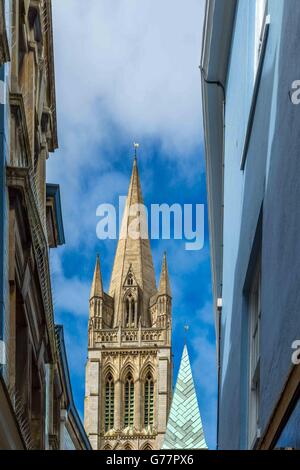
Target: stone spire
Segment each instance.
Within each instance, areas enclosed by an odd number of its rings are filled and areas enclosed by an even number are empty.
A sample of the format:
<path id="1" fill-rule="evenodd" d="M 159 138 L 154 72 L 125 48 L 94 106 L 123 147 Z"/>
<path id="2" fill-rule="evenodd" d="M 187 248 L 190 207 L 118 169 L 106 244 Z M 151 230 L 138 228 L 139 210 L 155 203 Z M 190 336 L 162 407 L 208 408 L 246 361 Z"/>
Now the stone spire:
<path id="1" fill-rule="evenodd" d="M 185 344 L 182 356 L 178 375 L 168 420 L 167 428 L 162 449 L 207 449 L 198 403 L 194 383 L 187 347 Z"/>
<path id="2" fill-rule="evenodd" d="M 96 262 L 92 285 L 90 293 L 90 300 L 94 298 L 95 297 L 102 298 L 103 296 L 103 286 L 101 273 L 100 262 L 100 258 L 98 254 L 97 253 Z"/>
<path id="3" fill-rule="evenodd" d="M 122 222 L 120 236 L 115 256 L 114 264 L 110 284 L 109 295 L 114 298 L 114 325 L 117 326 L 122 322 L 122 308 L 123 288 L 129 269 L 131 269 L 142 296 L 141 302 L 139 303 L 141 311 L 141 320 L 143 325 L 150 326 L 150 319 L 148 313 L 148 308 L 150 297 L 156 292 L 156 286 L 154 269 L 148 233 L 148 229 L 147 220 L 141 216 L 142 212 L 137 209 L 139 205 L 143 205 L 143 200 L 136 158 L 134 160 L 131 178 Z M 129 229 L 135 226 L 135 233 L 133 237 Z M 139 218 L 140 223 L 137 223 Z"/>
<path id="4" fill-rule="evenodd" d="M 167 295 L 170 297 L 172 296 L 171 293 L 168 271 L 166 253 L 165 251 L 163 259 L 162 267 L 159 284 L 158 293 L 160 295 Z"/>

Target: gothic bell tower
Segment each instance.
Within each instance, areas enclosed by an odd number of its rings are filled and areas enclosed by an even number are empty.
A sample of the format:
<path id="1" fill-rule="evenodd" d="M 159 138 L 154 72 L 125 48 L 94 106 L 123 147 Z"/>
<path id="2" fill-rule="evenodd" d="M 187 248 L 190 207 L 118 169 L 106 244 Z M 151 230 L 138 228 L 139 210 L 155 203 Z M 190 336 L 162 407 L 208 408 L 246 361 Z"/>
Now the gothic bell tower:
<path id="1" fill-rule="evenodd" d="M 164 255 L 159 285 L 157 289 L 148 233 L 140 223 L 138 236 L 131 237 L 128 228 L 134 217 L 131 208 L 137 204 L 143 204 L 141 188 L 136 159 L 135 157 L 123 219 L 110 282 L 109 295 L 103 289 L 99 255 L 97 258 L 90 296 L 90 308 L 88 330 L 88 354 L 86 370 L 84 423 L 86 431 L 94 449 L 160 449 L 163 443 L 171 401 L 172 387 L 171 316 L 171 295 L 166 256 Z"/>

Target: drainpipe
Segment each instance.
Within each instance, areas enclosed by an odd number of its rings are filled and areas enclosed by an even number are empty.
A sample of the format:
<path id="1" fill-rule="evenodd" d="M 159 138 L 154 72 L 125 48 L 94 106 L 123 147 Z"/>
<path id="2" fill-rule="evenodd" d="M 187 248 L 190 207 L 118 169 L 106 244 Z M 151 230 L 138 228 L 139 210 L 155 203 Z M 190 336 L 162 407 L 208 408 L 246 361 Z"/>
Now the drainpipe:
<path id="1" fill-rule="evenodd" d="M 203 81 L 208 85 L 216 86 L 221 88 L 223 96 L 223 138 L 222 165 L 222 197 L 221 206 L 222 210 L 221 215 L 221 226 L 223 231 L 224 209 L 224 165 L 225 143 L 225 115 L 226 99 L 225 86 L 221 81 L 217 80 L 209 80 L 207 77 L 207 73 L 204 68 L 200 65 L 199 67 Z M 222 299 L 218 297 L 217 302 L 217 309 L 218 317 L 217 322 L 218 334 L 217 343 L 218 347 L 217 368 L 218 393 L 217 400 L 217 442 L 216 449 L 219 450 L 219 414 L 220 408 L 221 370 L 221 328 L 222 306 Z M 221 262 L 223 259 L 223 236 L 222 234 L 221 251 Z M 222 291 L 222 281 L 221 279 L 220 288 L 221 293 Z"/>
<path id="2" fill-rule="evenodd" d="M 217 376 L 218 386 L 217 407 L 217 443 L 216 448 L 218 451 L 219 447 L 219 422 L 220 400 L 220 393 L 221 385 L 220 387 L 221 377 L 221 329 L 222 307 L 222 300 L 218 299 L 217 311 L 218 317 L 218 347 L 217 368 Z M 221 301 L 221 305 L 219 304 L 219 300 Z"/>

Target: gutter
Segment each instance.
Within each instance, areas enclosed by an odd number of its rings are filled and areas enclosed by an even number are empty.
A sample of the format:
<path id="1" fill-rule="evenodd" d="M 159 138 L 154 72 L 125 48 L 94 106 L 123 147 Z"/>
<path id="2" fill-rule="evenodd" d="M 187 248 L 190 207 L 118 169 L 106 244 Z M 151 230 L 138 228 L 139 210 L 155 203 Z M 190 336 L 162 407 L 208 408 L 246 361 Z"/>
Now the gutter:
<path id="1" fill-rule="evenodd" d="M 220 402 L 220 398 L 221 366 L 221 326 L 222 308 L 219 308 L 217 304 L 217 320 L 216 324 L 217 342 L 217 380 L 218 384 L 217 403 L 217 428 L 216 435 L 217 433 L 216 444 L 216 450 L 220 449 L 219 448 L 219 420 Z M 202 79 L 208 85 L 212 85 L 220 87 L 222 89 L 223 97 L 223 117 L 222 115 L 223 126 L 222 165 L 222 182 L 224 182 L 224 171 L 225 137 L 225 116 L 226 100 L 225 87 L 222 82 L 218 81 L 208 80 L 205 77 L 205 72 L 201 65 L 200 68 Z M 222 216 L 221 225 L 223 229 L 224 209 L 224 187 L 222 187 Z M 221 250 L 221 259 L 223 259 L 223 237 L 222 235 Z M 221 290 L 222 288 L 222 277 L 221 279 Z"/>

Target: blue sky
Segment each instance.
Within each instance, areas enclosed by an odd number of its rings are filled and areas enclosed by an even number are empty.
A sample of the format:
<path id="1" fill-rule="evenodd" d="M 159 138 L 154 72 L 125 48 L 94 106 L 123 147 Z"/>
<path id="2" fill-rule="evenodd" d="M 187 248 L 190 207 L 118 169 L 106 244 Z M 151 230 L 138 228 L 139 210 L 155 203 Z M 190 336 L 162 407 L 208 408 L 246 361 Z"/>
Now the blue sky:
<path id="1" fill-rule="evenodd" d="M 64 325 L 73 390 L 77 406 L 82 416 L 84 393 L 84 370 L 87 352 L 88 301 L 96 254 L 100 251 L 104 286 L 108 289 L 116 244 L 115 240 L 99 241 L 96 236 L 96 207 L 103 202 L 117 204 L 118 196 L 127 194 L 133 159 L 133 140 L 141 143 L 138 162 L 144 198 L 147 205 L 154 203 L 206 204 L 199 64 L 200 58 L 204 1 L 158 0 L 89 0 L 83 4 L 80 0 L 53 0 L 58 125 L 60 149 L 48 160 L 48 182 L 60 183 L 66 240 L 66 245 L 51 252 L 51 262 L 56 322 Z M 157 279 L 159 275 L 164 249 L 167 253 L 173 298 L 173 333 L 174 377 L 176 377 L 183 346 L 183 326 L 187 321 L 190 326 L 188 344 L 206 438 L 210 448 L 215 448 L 216 408 L 216 366 L 214 329 L 212 307 L 207 212 L 205 222 L 205 247 L 200 251 L 186 251 L 182 240 L 154 240 L 151 244 Z"/>

